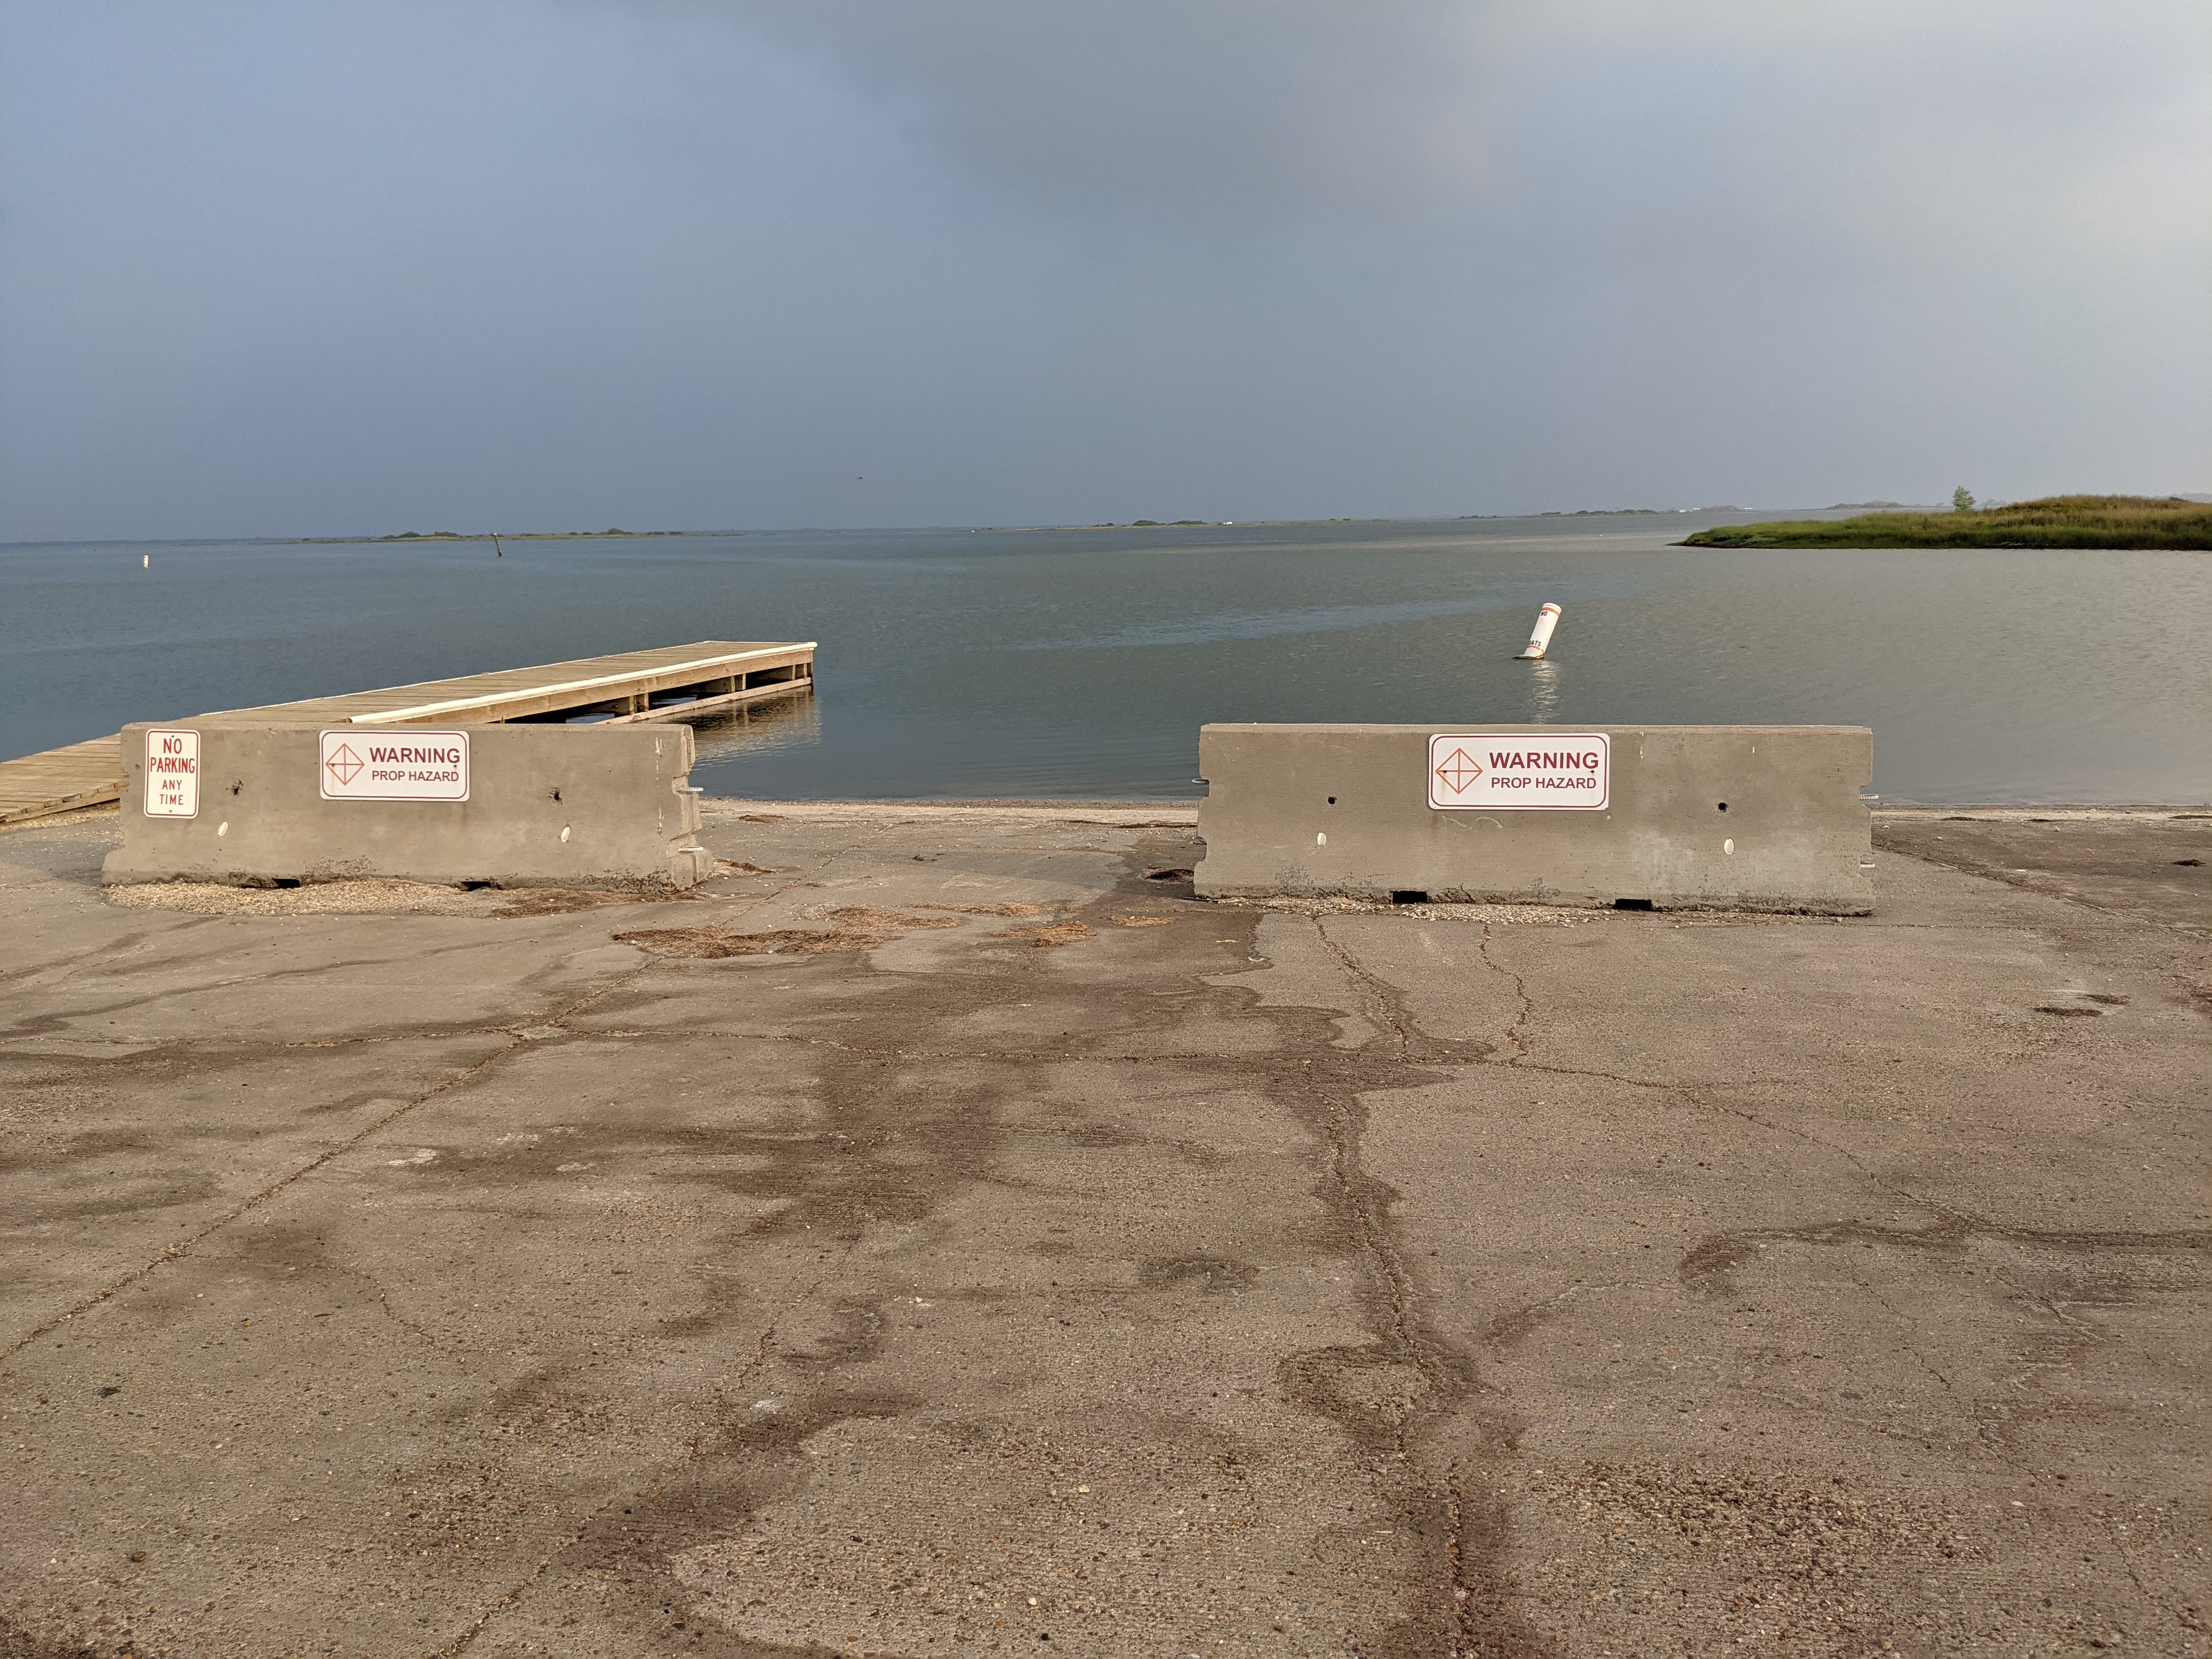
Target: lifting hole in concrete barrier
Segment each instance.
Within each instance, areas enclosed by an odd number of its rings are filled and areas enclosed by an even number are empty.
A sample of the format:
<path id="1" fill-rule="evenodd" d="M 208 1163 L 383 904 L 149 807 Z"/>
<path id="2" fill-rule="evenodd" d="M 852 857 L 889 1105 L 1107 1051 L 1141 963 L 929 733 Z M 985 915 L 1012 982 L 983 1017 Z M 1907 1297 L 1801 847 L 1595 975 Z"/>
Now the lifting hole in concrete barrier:
<path id="1" fill-rule="evenodd" d="M 1427 891 L 1423 890 L 1393 890 L 1390 901 L 1393 905 L 1409 905 L 1427 903 L 1429 897 Z"/>
<path id="2" fill-rule="evenodd" d="M 1612 907 L 1617 910 L 1643 912 L 1652 912 L 1655 908 L 1653 901 L 1644 898 L 1617 898 Z"/>
<path id="3" fill-rule="evenodd" d="M 1327 798 L 1328 804 L 1333 805 L 1336 804 L 1337 798 L 1332 795 Z"/>
<path id="4" fill-rule="evenodd" d="M 1728 802 L 1723 801 L 1717 804 L 1717 810 L 1722 812 L 1726 812 L 1729 809 Z"/>

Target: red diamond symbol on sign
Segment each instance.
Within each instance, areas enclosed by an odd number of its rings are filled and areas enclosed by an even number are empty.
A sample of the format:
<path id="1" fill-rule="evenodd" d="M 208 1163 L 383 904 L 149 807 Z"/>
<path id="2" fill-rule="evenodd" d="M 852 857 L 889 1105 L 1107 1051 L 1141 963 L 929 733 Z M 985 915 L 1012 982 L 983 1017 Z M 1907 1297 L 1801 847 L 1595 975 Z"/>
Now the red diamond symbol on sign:
<path id="1" fill-rule="evenodd" d="M 1451 793 L 1461 793 L 1482 775 L 1483 768 L 1462 748 L 1456 748 L 1437 769 L 1437 775 Z"/>
<path id="2" fill-rule="evenodd" d="M 327 757 L 325 765 L 342 786 L 349 786 L 365 764 L 346 743 L 342 743 L 340 747 Z"/>

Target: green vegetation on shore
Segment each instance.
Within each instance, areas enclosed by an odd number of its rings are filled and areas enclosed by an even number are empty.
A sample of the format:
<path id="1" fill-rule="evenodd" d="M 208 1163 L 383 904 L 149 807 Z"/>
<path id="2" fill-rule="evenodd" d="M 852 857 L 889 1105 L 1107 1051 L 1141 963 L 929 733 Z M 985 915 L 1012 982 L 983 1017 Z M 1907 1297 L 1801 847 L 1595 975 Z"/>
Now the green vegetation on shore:
<path id="1" fill-rule="evenodd" d="M 1711 528 L 1693 533 L 1678 545 L 1759 548 L 1929 548 L 1962 547 L 2212 550 L 2212 506 L 2180 498 L 2081 495 L 2055 496 L 1984 509 L 1868 514 L 1838 520 L 1787 520 Z"/>

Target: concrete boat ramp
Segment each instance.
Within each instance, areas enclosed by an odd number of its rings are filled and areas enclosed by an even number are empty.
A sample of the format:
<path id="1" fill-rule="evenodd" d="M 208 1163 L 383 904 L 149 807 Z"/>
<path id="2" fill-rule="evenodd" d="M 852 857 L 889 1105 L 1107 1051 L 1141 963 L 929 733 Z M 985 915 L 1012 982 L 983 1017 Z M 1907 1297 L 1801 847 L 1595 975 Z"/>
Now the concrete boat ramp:
<path id="1" fill-rule="evenodd" d="M 338 882 L 288 890 L 98 887 L 112 815 L 0 835 L 0 1413 L 12 1478 L 0 1540 L 0 1653 L 122 1655 L 1898 1655 L 2204 1651 L 2205 1080 L 2212 1067 L 2212 896 L 2205 821 L 2167 813 L 1881 815 L 1869 917 L 1195 900 L 1193 813 L 1173 805 L 987 807 L 709 803 L 702 835 L 721 873 L 684 897 Z"/>
<path id="2" fill-rule="evenodd" d="M 811 690 L 815 642 L 741 642 L 710 641 L 236 710 L 198 717 L 372 726 L 431 720 L 447 725 L 592 721 L 604 723 L 688 720 L 720 708 Z M 26 822 L 119 799 L 125 787 L 124 768 L 117 736 L 0 762 L 0 825 Z"/>

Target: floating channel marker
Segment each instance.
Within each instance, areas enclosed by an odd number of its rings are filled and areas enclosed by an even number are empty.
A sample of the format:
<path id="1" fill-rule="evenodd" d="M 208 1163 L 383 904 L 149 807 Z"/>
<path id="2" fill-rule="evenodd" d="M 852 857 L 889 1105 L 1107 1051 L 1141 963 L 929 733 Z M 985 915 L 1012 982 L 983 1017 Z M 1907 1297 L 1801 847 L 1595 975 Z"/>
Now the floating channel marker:
<path id="1" fill-rule="evenodd" d="M 815 642 L 709 641 L 199 715 L 201 720 L 279 719 L 307 724 L 381 725 L 432 720 L 443 724 L 559 723 L 583 715 L 602 725 L 687 720 L 720 708 L 811 691 Z M 110 737 L 0 763 L 0 825 L 119 799 L 124 777 L 117 738 Z"/>
<path id="2" fill-rule="evenodd" d="M 1538 660 L 1544 657 L 1554 629 L 1561 614 L 1561 608 L 1557 603 L 1547 603 L 1541 607 L 1528 645 L 1517 654 L 1516 660 Z"/>

